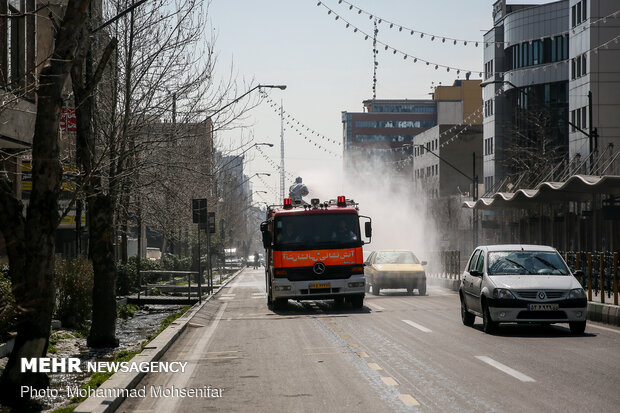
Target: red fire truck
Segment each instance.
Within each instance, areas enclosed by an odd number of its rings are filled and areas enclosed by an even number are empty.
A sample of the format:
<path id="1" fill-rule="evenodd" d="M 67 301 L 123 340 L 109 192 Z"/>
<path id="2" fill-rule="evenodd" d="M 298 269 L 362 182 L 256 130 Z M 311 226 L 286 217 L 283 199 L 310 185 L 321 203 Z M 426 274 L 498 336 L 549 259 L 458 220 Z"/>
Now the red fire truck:
<path id="1" fill-rule="evenodd" d="M 279 206 L 270 206 L 267 211 L 267 218 L 260 226 L 266 251 L 266 287 L 269 308 L 280 309 L 286 305 L 289 299 L 298 300 L 311 300 L 334 299 L 339 305 L 346 300 L 355 308 L 362 308 L 365 288 L 362 245 L 369 243 L 372 232 L 370 217 L 359 215 L 358 204 L 351 200 L 347 200 L 343 195 L 336 199 L 321 203 L 319 199 L 312 199 L 309 205 L 294 204 L 290 198 L 284 199 L 284 204 Z M 360 232 L 360 220 L 364 220 L 364 235 L 369 241 L 363 242 Z"/>

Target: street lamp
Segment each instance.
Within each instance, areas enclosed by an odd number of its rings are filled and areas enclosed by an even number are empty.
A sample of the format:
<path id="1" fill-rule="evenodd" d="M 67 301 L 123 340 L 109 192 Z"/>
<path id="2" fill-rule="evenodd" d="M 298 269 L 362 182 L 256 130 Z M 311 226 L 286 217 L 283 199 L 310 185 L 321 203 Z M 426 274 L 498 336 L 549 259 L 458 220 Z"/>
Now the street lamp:
<path id="1" fill-rule="evenodd" d="M 211 113 L 209 117 L 212 117 L 220 112 L 238 101 L 252 92 L 257 89 L 266 88 L 275 88 L 283 90 L 285 90 L 287 86 L 285 85 L 260 85 L 260 84 L 252 88 L 243 94 L 237 97 L 232 101 L 215 111 L 215 112 Z"/>

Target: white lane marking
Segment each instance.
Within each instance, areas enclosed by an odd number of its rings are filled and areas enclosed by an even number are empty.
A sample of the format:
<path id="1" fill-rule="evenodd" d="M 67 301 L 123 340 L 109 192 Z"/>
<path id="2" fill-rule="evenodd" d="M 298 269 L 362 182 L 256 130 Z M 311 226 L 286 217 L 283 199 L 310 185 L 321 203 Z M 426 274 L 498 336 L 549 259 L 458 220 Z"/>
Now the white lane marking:
<path id="1" fill-rule="evenodd" d="M 220 297 L 234 297 L 237 295 L 233 293 L 232 294 L 230 293 L 224 293 L 220 295 L 222 296 Z"/>
<path id="2" fill-rule="evenodd" d="M 587 327 L 594 327 L 599 329 L 616 333 L 620 333 L 620 330 L 608 328 L 596 325 L 589 323 L 588 322 Z"/>
<path id="3" fill-rule="evenodd" d="M 536 381 L 532 378 L 497 361 L 486 356 L 474 356 L 478 359 L 488 364 L 509 375 L 514 377 L 523 382 L 534 382 Z"/>
<path id="4" fill-rule="evenodd" d="M 424 332 L 429 333 L 433 331 L 421 325 L 409 320 L 401 320 L 405 323 Z"/>
<path id="5" fill-rule="evenodd" d="M 381 379 L 384 383 L 385 384 L 389 386 L 397 386 L 398 384 L 398 382 L 391 377 L 387 376 L 389 377 L 381 377 Z"/>
<path id="6" fill-rule="evenodd" d="M 414 398 L 411 395 L 407 394 L 400 394 L 398 395 L 401 401 L 407 406 L 420 406 L 420 403 Z"/>
<path id="7" fill-rule="evenodd" d="M 378 311 L 383 311 L 384 309 L 383 307 L 376 304 L 370 303 L 367 300 L 366 305 Z"/>

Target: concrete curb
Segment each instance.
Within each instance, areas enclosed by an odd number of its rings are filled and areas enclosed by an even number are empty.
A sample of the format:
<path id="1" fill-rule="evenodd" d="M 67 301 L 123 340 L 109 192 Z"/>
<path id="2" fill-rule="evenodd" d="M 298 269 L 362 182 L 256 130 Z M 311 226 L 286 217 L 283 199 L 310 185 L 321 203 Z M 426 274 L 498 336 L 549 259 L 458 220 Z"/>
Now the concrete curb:
<path id="1" fill-rule="evenodd" d="M 173 322 L 152 341 L 147 346 L 143 351 L 135 356 L 131 361 L 137 363 L 146 362 L 150 362 L 159 360 L 172 344 L 182 333 L 193 316 L 235 278 L 244 268 L 237 271 L 222 284 L 213 294 L 208 297 L 200 304 L 196 304 L 185 313 L 184 315 Z M 121 394 L 117 395 L 114 393 L 121 393 L 118 389 L 133 389 L 146 374 L 141 372 L 129 372 L 125 373 L 115 373 L 97 389 L 108 389 L 112 396 L 108 397 L 90 397 L 77 406 L 73 413 L 105 413 L 114 412 L 126 398 Z"/>
<path id="2" fill-rule="evenodd" d="M 606 304 L 595 302 L 588 302 L 587 315 L 588 320 L 600 322 L 616 326 L 620 326 L 620 306 L 611 304 Z"/>

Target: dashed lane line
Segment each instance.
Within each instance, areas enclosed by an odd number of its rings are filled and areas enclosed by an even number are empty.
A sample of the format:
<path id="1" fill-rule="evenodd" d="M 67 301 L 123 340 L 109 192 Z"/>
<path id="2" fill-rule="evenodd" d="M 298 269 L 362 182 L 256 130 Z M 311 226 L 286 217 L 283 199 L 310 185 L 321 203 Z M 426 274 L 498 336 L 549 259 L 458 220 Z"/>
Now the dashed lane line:
<path id="1" fill-rule="evenodd" d="M 401 320 L 405 323 L 423 332 L 428 333 L 432 332 L 433 331 L 421 325 L 410 320 Z"/>
<path id="2" fill-rule="evenodd" d="M 535 382 L 536 380 L 526 375 L 503 364 L 489 357 L 485 356 L 474 356 L 478 359 L 517 379 L 523 382 Z"/>
<path id="3" fill-rule="evenodd" d="M 392 377 L 386 376 L 388 377 L 382 376 L 381 379 L 384 383 L 385 384 L 389 386 L 397 386 L 398 384 L 398 382 L 394 379 Z"/>
<path id="4" fill-rule="evenodd" d="M 398 396 L 401 401 L 407 406 L 420 406 L 420 404 L 415 398 L 408 394 L 399 394 Z"/>
<path id="5" fill-rule="evenodd" d="M 382 369 L 378 364 L 374 363 L 367 363 L 369 368 L 373 369 L 371 370 L 377 370 L 375 371 L 382 370 Z"/>

